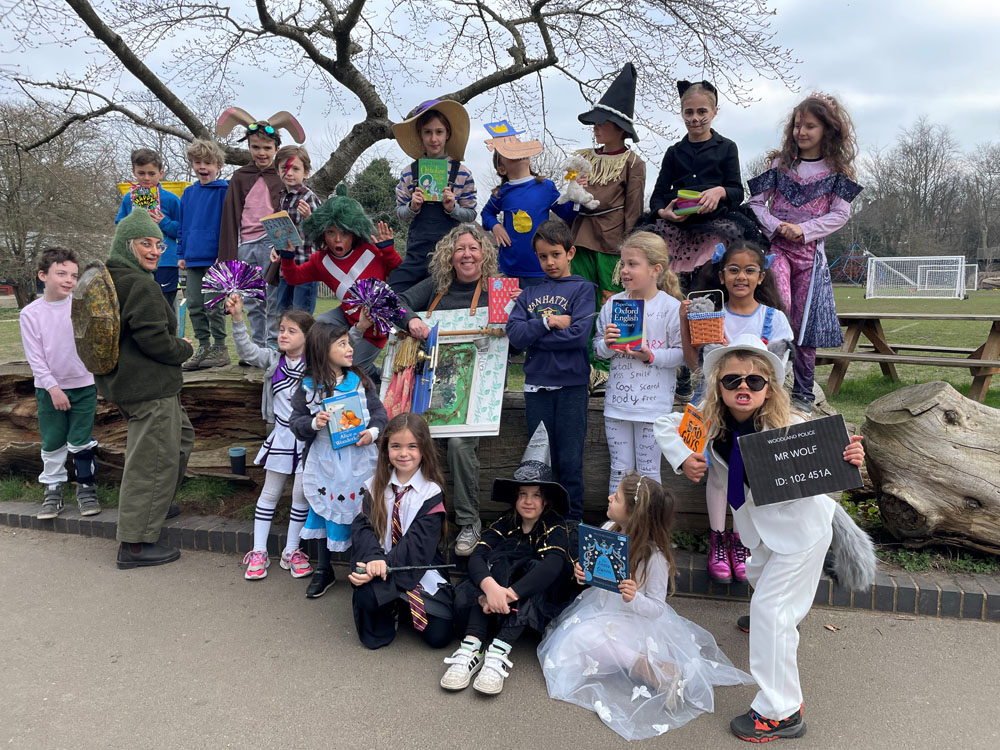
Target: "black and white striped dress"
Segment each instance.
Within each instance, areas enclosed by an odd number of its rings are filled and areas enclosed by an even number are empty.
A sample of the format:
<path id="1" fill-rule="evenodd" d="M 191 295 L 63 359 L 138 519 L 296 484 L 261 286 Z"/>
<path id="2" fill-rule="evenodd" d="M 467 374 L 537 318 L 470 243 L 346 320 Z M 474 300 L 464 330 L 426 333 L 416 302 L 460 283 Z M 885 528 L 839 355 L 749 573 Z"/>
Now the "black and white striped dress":
<path id="1" fill-rule="evenodd" d="M 301 471 L 301 458 L 304 445 L 302 441 L 296 439 L 290 429 L 289 422 L 292 413 L 291 400 L 293 395 L 300 386 L 305 367 L 305 357 L 290 362 L 283 353 L 270 381 L 273 397 L 273 409 L 275 421 L 275 427 L 265 441 L 255 459 L 255 464 L 264 466 L 267 470 L 285 474 L 291 474 Z"/>

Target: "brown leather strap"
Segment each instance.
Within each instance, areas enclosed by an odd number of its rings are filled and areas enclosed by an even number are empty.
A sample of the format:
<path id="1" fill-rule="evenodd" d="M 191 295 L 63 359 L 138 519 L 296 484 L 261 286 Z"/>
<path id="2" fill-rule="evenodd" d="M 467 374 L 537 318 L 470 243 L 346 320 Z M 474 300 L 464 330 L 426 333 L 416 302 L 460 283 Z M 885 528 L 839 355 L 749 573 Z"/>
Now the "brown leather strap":
<path id="1" fill-rule="evenodd" d="M 478 305 L 482 290 L 483 280 L 481 276 L 478 281 L 473 295 L 469 312 L 469 316 L 476 316 Z M 434 311 L 446 292 L 440 292 L 434 299 L 426 312 L 426 316 L 430 316 Z"/>

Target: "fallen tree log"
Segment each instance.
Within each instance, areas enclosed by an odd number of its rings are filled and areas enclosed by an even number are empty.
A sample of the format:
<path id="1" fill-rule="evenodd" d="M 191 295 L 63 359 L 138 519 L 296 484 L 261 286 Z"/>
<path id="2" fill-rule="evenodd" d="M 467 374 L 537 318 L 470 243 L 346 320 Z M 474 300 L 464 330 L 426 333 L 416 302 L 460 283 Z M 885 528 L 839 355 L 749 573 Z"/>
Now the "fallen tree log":
<path id="1" fill-rule="evenodd" d="M 931 382 L 902 388 L 875 401 L 867 409 L 863 432 L 867 454 L 867 468 L 876 491 L 883 524 L 895 537 L 917 547 L 932 543 L 948 543 L 1000 554 L 1000 411 L 966 398 L 945 382 Z"/>
<path id="2" fill-rule="evenodd" d="M 181 398 L 195 431 L 195 445 L 187 475 L 240 479 L 229 473 L 228 447 L 239 445 L 246 447 L 249 480 L 262 481 L 262 471 L 250 465 L 268 431 L 260 413 L 263 371 L 231 365 L 227 367 L 185 373 Z M 41 472 L 40 447 L 32 374 L 25 363 L 0 364 L 0 470 L 30 476 Z M 494 478 L 513 476 L 527 442 L 523 393 L 505 392 L 499 437 L 482 437 L 479 448 L 481 509 L 484 520 L 494 520 L 506 507 L 491 502 L 489 498 Z M 603 399 L 590 399 L 584 464 L 585 514 L 592 523 L 603 519 L 606 512 L 610 466 L 603 419 Z M 114 406 L 99 398 L 94 433 L 99 442 L 98 463 L 104 480 L 119 481 L 124 457 L 126 425 Z M 661 480 L 675 495 L 679 529 L 707 530 L 704 484 L 695 485 L 663 463 Z M 442 462 L 450 495 L 451 480 L 443 454 Z M 444 454 L 446 441 L 437 441 Z"/>

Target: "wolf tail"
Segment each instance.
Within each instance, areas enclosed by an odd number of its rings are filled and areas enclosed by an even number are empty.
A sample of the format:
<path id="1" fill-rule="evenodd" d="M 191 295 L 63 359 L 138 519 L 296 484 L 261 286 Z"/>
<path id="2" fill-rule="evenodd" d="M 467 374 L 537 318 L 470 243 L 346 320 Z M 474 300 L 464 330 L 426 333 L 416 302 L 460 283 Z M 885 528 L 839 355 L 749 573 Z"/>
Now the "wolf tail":
<path id="1" fill-rule="evenodd" d="M 835 502 L 835 511 L 832 522 L 833 534 L 831 549 L 832 557 L 831 575 L 838 584 L 850 589 L 861 591 L 868 589 L 873 583 L 876 571 L 876 559 L 874 546 L 870 537 L 854 521 L 839 502 Z"/>

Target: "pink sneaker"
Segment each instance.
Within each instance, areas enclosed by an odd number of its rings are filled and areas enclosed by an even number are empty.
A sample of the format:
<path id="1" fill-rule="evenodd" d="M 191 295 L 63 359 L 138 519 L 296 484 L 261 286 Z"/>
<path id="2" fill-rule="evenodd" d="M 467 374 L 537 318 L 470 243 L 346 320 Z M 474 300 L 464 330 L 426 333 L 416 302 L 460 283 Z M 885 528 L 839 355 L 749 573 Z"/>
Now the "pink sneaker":
<path id="1" fill-rule="evenodd" d="M 710 530 L 710 545 L 708 557 L 708 568 L 709 574 L 712 579 L 721 583 L 730 583 L 732 579 L 732 572 L 728 553 L 727 534 L 723 531 Z"/>
<path id="2" fill-rule="evenodd" d="M 749 550 L 742 545 L 739 534 L 734 531 L 728 533 L 728 550 L 729 560 L 732 570 L 733 576 L 737 581 L 744 582 L 747 580 L 745 566 L 746 560 L 749 555 Z"/>
<path id="3" fill-rule="evenodd" d="M 306 555 L 299 549 L 297 548 L 289 554 L 283 552 L 280 559 L 280 567 L 284 569 L 289 570 L 293 578 L 299 578 L 311 575 L 314 571 Z"/>
<path id="4" fill-rule="evenodd" d="M 267 576 L 267 568 L 270 562 L 266 551 L 252 550 L 246 554 L 242 564 L 248 565 L 244 576 L 248 580 L 257 580 L 262 579 Z"/>

